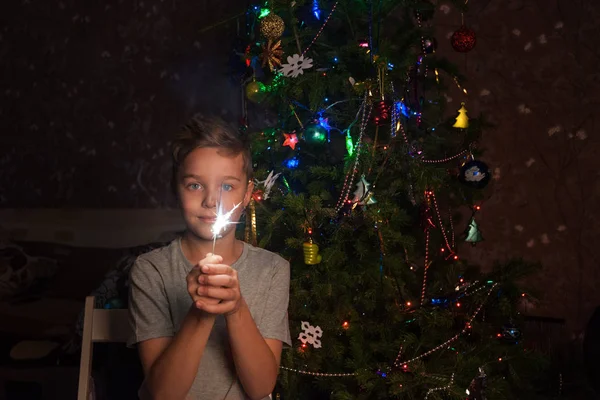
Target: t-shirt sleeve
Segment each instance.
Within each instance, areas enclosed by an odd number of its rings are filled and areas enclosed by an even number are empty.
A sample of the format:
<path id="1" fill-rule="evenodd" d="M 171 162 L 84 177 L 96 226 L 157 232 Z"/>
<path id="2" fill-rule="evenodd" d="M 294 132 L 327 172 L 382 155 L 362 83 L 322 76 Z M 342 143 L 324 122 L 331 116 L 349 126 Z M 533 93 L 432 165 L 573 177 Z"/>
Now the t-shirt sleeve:
<path id="1" fill-rule="evenodd" d="M 278 256 L 273 269 L 269 290 L 267 294 L 265 310 L 262 320 L 258 328 L 264 338 L 275 339 L 282 341 L 286 346 L 291 346 L 291 340 L 289 326 L 288 313 L 290 282 L 290 267 L 289 262 Z"/>
<path id="2" fill-rule="evenodd" d="M 130 272 L 129 311 L 129 321 L 131 329 L 131 334 L 127 344 L 130 347 L 142 341 L 155 338 L 164 337 L 170 337 L 174 335 L 174 331 L 163 280 L 158 271 L 153 264 L 142 258 L 138 257 L 135 262 Z"/>

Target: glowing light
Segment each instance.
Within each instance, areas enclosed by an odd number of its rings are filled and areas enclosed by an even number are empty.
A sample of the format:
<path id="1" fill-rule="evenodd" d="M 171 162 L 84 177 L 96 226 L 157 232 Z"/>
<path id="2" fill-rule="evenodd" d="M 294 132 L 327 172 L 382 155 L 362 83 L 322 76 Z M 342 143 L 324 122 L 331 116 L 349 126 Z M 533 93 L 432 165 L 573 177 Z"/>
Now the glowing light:
<path id="1" fill-rule="evenodd" d="M 299 165 L 299 161 L 298 159 L 294 157 L 289 159 L 284 162 L 285 166 L 290 169 L 294 169 L 298 167 Z"/>
<path id="2" fill-rule="evenodd" d="M 241 202 L 235 205 L 229 212 L 223 213 L 220 201 L 219 202 L 218 209 L 216 215 L 216 219 L 213 225 L 211 230 L 213 234 L 213 254 L 215 249 L 216 240 L 225 230 L 228 226 L 235 223 L 230 221 L 233 213 L 241 204 Z"/>
<path id="3" fill-rule="evenodd" d="M 347 321 L 343 322 L 342 326 L 344 329 L 348 329 L 349 327 L 349 323 L 350 322 Z"/>
<path id="4" fill-rule="evenodd" d="M 270 14 L 270 10 L 267 8 L 262 8 L 258 17 L 260 19 L 265 17 Z"/>
<path id="5" fill-rule="evenodd" d="M 312 8 L 313 14 L 317 20 L 320 20 L 320 11 L 319 4 L 318 0 L 313 0 Z"/>
<path id="6" fill-rule="evenodd" d="M 346 149 L 349 156 L 352 156 L 354 151 L 354 146 L 352 138 L 349 131 L 345 131 L 347 132 L 346 141 Z"/>
<path id="7" fill-rule="evenodd" d="M 412 303 L 409 301 L 407 301 L 406 304 L 407 307 L 411 307 Z"/>

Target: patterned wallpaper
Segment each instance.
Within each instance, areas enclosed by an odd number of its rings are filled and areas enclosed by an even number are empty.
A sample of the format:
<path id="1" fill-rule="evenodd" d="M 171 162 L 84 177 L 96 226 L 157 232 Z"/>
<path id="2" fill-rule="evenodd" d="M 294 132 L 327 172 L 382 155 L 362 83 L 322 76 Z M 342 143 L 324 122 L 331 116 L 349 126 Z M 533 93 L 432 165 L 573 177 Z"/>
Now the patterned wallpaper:
<path id="1" fill-rule="evenodd" d="M 172 203 L 168 188 L 169 166 L 168 139 L 191 113 L 200 110 L 222 113 L 232 118 L 239 118 L 239 86 L 228 76 L 228 63 L 236 32 L 233 22 L 202 34 L 199 29 L 245 9 L 245 1 L 190 1 L 172 0 L 79 2 L 66 0 L 45 2 L 18 0 L 4 5 L 2 30 L 0 34 L 0 70 L 4 79 L 0 95 L 0 117 L 4 128 L 0 138 L 0 207 L 163 207 Z"/>
<path id="2" fill-rule="evenodd" d="M 530 309 L 530 313 L 566 319 L 569 328 L 577 330 L 584 325 L 600 302 L 600 292 L 596 291 L 600 283 L 600 241 L 597 234 L 600 220 L 600 194 L 598 153 L 600 141 L 598 134 L 600 95 L 600 83 L 597 64 L 600 59 L 600 3 L 592 0 L 574 2 L 567 0 L 492 0 L 470 2 L 471 9 L 465 20 L 478 32 L 477 47 L 465 57 L 444 49 L 454 62 L 463 67 L 471 81 L 466 85 L 470 90 L 466 99 L 471 115 L 484 114 L 495 126 L 485 132 L 481 145 L 486 151 L 484 158 L 494 171 L 494 181 L 489 198 L 477 218 L 486 241 L 475 247 L 464 246 L 465 255 L 488 266 L 495 261 L 511 256 L 520 256 L 543 263 L 543 272 L 529 280 L 542 294 L 540 303 Z M 438 14 L 441 28 L 440 36 L 449 34 L 460 22 L 460 15 L 451 9 Z M 463 99 L 456 90 L 455 98 Z"/>
<path id="3" fill-rule="evenodd" d="M 238 119 L 240 111 L 239 88 L 227 69 L 235 36 L 235 20 L 203 34 L 200 29 L 244 10 L 246 1 L 114 0 L 89 2 L 17 0 L 4 5 L 0 35 L 0 71 L 5 79 L 0 90 L 0 118 L 3 130 L 0 136 L 0 207 L 162 208 L 174 205 L 168 191 L 169 165 L 168 138 L 193 111 L 208 109 Z M 594 0 L 471 0 L 465 20 L 478 34 L 477 47 L 467 56 L 453 52 L 447 39 L 460 25 L 461 15 L 446 1 L 437 1 L 438 52 L 454 61 L 468 78 L 468 97 L 455 88 L 448 94 L 458 109 L 461 101 L 466 101 L 470 116 L 484 113 L 495 126 L 486 132 L 481 145 L 487 150 L 483 159 L 495 170 L 491 196 L 477 217 L 486 242 L 462 248 L 462 253 L 487 267 L 499 259 L 515 255 L 543 262 L 543 272 L 531 280 L 544 293 L 539 304 L 530 306 L 533 314 L 566 318 L 573 330 L 582 327 L 600 301 L 596 288 L 600 282 L 598 225 L 600 188 L 597 155 L 599 140 L 597 131 L 600 85 L 597 66 L 600 59 L 600 3 Z"/>

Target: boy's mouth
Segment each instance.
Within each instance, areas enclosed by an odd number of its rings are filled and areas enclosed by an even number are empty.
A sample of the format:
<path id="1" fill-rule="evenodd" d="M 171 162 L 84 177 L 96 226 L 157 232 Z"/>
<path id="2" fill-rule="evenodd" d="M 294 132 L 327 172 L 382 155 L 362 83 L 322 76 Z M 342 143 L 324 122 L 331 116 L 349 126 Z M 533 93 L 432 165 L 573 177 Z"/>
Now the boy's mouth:
<path id="1" fill-rule="evenodd" d="M 199 217 L 200 220 L 205 223 L 210 224 L 214 224 L 216 221 L 216 217 Z"/>

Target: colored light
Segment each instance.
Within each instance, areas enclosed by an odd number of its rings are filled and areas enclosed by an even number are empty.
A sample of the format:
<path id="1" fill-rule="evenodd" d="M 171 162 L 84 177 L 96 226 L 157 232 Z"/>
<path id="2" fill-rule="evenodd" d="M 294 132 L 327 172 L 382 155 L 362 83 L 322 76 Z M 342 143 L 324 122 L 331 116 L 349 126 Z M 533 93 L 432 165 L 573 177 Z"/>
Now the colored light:
<path id="1" fill-rule="evenodd" d="M 284 165 L 288 168 L 290 169 L 294 169 L 298 167 L 299 165 L 299 161 L 296 157 L 284 161 Z"/>
<path id="2" fill-rule="evenodd" d="M 270 14 L 270 10 L 267 8 L 262 8 L 258 17 L 260 19 L 265 17 Z"/>

